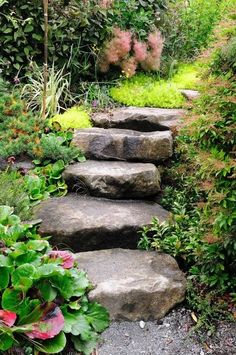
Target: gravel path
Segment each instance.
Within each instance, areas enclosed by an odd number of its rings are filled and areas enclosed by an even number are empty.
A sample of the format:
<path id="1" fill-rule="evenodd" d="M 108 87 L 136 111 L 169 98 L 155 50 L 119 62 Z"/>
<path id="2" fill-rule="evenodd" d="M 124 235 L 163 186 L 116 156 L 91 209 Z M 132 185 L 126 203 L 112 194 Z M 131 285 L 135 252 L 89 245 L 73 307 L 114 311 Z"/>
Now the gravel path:
<path id="1" fill-rule="evenodd" d="M 98 351 L 98 355 L 139 355 L 143 354 L 148 355 L 203 355 L 207 354 L 224 355 L 236 355 L 236 323 L 220 322 L 215 336 L 201 344 L 196 337 L 190 336 L 189 331 L 193 324 L 191 317 L 191 312 L 182 307 L 173 311 L 161 321 L 157 321 L 142 323 L 138 322 L 132 323 L 124 321 L 120 322 L 114 322 L 103 334 L 103 339 Z"/>

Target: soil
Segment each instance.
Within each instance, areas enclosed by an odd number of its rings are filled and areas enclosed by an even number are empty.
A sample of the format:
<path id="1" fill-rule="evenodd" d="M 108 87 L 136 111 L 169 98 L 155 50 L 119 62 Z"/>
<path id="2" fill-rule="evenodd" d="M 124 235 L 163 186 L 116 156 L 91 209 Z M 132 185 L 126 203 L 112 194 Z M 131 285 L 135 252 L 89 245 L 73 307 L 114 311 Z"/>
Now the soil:
<path id="1" fill-rule="evenodd" d="M 236 355 L 236 322 L 219 322 L 216 333 L 211 337 L 209 333 L 204 335 L 201 339 L 192 332 L 192 328 L 194 324 L 190 311 L 182 307 L 171 311 L 162 321 L 134 322 L 129 322 L 125 321 L 112 323 L 110 327 L 102 334 L 102 341 L 97 351 L 97 355 L 139 355 L 143 354 L 148 355 L 204 355 L 208 354 L 221 355 Z"/>

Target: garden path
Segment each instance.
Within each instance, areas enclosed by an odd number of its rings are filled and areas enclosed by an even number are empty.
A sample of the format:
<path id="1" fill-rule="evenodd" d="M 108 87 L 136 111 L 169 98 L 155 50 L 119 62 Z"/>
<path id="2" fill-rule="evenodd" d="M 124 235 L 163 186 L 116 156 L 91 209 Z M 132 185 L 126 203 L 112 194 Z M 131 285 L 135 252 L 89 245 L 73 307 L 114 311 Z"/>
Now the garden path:
<path id="1" fill-rule="evenodd" d="M 39 232 L 43 235 L 51 235 L 54 243 L 61 246 L 69 247 L 78 252 L 78 260 L 80 267 L 86 270 L 90 279 L 96 287 L 90 293 L 90 298 L 98 301 L 109 309 L 112 319 L 116 320 L 125 319 L 134 321 L 139 319 L 146 320 L 150 318 L 160 319 L 177 304 L 183 301 L 186 287 L 186 281 L 175 260 L 167 255 L 136 250 L 139 233 L 143 226 L 149 224 L 153 216 L 164 222 L 170 214 L 155 202 L 161 187 L 160 166 L 173 155 L 173 138 L 184 115 L 184 110 L 128 107 L 116 109 L 108 113 L 97 113 L 93 117 L 94 128 L 77 130 L 74 134 L 74 144 L 83 150 L 88 160 L 83 163 L 77 163 L 70 166 L 64 171 L 64 177 L 68 185 L 70 193 L 66 197 L 50 199 L 42 203 L 38 216 L 42 221 Z"/>

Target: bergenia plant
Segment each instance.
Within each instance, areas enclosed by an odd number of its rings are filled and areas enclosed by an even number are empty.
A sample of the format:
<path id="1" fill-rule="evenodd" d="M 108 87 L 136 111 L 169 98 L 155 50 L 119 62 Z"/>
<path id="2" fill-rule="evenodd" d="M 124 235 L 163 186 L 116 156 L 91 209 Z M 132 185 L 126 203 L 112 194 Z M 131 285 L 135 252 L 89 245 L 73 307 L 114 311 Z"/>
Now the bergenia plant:
<path id="1" fill-rule="evenodd" d="M 98 335 L 109 325 L 109 316 L 107 311 L 97 303 L 90 303 L 86 295 L 91 286 L 85 273 L 79 269 L 74 254 L 67 251 L 53 250 L 47 240 L 41 238 L 36 232 L 36 228 L 31 225 L 25 225 L 21 223 L 18 217 L 14 215 L 12 209 L 6 206 L 0 206 L 0 352 L 7 354 L 14 346 L 23 348 L 29 346 L 34 350 L 42 353 L 51 354 L 60 352 L 67 346 L 67 342 L 72 343 L 75 349 L 81 353 L 87 355 L 91 354 L 95 347 L 98 339 Z"/>

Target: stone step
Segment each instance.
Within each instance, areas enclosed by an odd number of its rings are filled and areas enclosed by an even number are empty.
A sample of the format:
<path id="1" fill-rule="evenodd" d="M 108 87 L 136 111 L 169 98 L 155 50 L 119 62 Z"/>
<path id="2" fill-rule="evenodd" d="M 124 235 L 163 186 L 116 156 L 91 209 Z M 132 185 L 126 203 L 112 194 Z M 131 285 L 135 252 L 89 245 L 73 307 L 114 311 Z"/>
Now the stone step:
<path id="1" fill-rule="evenodd" d="M 176 128 L 174 127 L 178 126 L 186 111 L 179 109 L 166 109 L 142 107 L 125 107 L 115 109 L 109 112 L 95 113 L 93 114 L 92 119 L 94 126 L 98 127 L 109 128 L 121 128 L 126 129 L 137 130 L 145 132 L 152 131 L 161 131 Z"/>
<path id="2" fill-rule="evenodd" d="M 89 298 L 93 301 L 97 301 L 107 308 L 110 314 L 112 320 L 117 320 L 124 319 L 132 321 L 154 319 L 160 319 L 165 316 L 167 312 L 177 304 L 184 300 L 186 285 L 186 281 L 184 275 L 179 269 L 176 260 L 168 255 L 155 252 L 149 252 L 138 250 L 111 249 L 89 252 L 79 253 L 77 259 L 79 267 L 85 270 L 88 274 L 89 279 L 95 287 L 89 294 Z"/>
<path id="3" fill-rule="evenodd" d="M 185 98 L 190 101 L 192 101 L 199 98 L 200 96 L 200 95 L 199 91 L 195 90 L 184 89 L 180 90 L 180 91 Z"/>
<path id="4" fill-rule="evenodd" d="M 88 129 L 75 130 L 73 143 L 77 146 L 84 152 L 86 157 L 90 159 L 103 160 L 123 160 L 132 161 L 153 162 L 157 162 L 165 160 L 172 156 L 173 150 L 173 143 L 172 134 L 170 131 L 154 132 L 142 132 L 130 130 L 117 129 L 92 128 Z"/>
<path id="5" fill-rule="evenodd" d="M 165 221 L 168 217 L 169 213 L 156 203 L 133 200 L 122 200 L 120 201 L 69 194 L 69 195 L 59 198 L 52 198 L 42 202 L 36 214 L 36 218 L 43 219 L 39 230 L 41 235 L 48 235 L 52 236 L 51 242 L 55 245 L 62 247 L 70 247 L 75 251 L 85 251 L 120 247 L 123 248 L 136 248 L 139 237 L 138 232 L 144 225 L 148 225 L 154 216 L 159 218 L 160 221 Z"/>
<path id="6" fill-rule="evenodd" d="M 125 198 L 143 198 L 157 194 L 160 190 L 160 174 L 157 168 L 154 164 L 146 163 L 133 163 L 117 161 L 98 161 L 88 160 L 85 162 L 71 165 L 66 168 L 63 175 L 65 180 L 69 187 L 69 190 L 79 193 L 87 193 L 93 196 L 104 197 L 116 199 Z"/>

